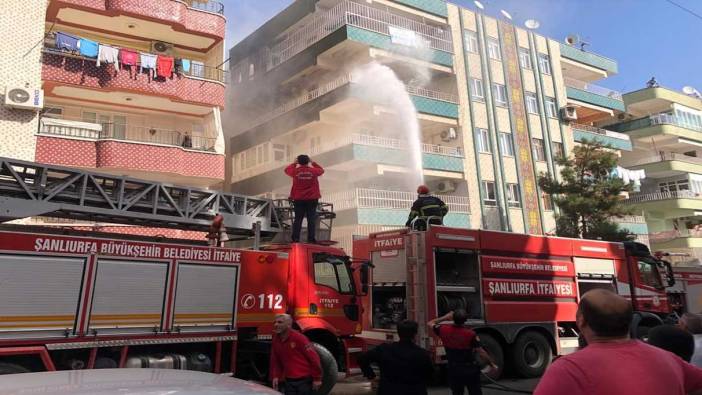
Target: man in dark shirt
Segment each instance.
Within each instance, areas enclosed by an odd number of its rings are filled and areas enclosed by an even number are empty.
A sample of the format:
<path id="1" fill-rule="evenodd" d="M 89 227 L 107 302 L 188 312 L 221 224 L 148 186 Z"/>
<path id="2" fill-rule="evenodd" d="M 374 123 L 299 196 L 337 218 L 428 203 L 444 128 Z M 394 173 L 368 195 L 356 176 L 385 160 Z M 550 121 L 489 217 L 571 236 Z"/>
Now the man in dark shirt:
<path id="1" fill-rule="evenodd" d="M 370 364 L 377 363 L 380 369 L 380 380 L 377 395 L 426 395 L 428 382 L 433 374 L 433 366 L 428 352 L 415 344 L 418 328 L 418 323 L 406 320 L 398 324 L 397 331 L 400 338 L 399 342 L 382 344 L 369 351 L 359 358 L 359 363 L 365 377 L 373 380 L 376 376 Z"/>
<path id="2" fill-rule="evenodd" d="M 466 386 L 470 395 L 482 395 L 479 363 L 474 357 L 475 352 L 479 353 L 483 359 L 487 360 L 493 368 L 497 368 L 492 359 L 482 346 L 476 332 L 464 325 L 468 317 L 467 312 L 461 308 L 430 321 L 426 324 L 440 338 L 445 349 L 448 362 L 448 381 L 453 395 L 463 395 Z M 439 322 L 453 320 L 453 324 L 441 325 Z"/>
<path id="3" fill-rule="evenodd" d="M 409 227 L 413 227 L 418 230 L 426 230 L 428 227 L 428 222 L 434 225 L 442 225 L 444 216 L 448 213 L 448 206 L 439 198 L 430 194 L 429 188 L 425 185 L 420 185 L 417 189 L 418 197 L 413 203 L 412 207 L 405 226 Z"/>

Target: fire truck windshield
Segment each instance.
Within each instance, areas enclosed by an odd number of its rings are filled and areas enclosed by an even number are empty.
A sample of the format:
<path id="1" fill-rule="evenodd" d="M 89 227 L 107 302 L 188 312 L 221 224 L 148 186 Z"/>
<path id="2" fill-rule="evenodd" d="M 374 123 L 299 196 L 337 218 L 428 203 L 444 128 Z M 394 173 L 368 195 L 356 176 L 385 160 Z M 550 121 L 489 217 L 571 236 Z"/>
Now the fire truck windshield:
<path id="1" fill-rule="evenodd" d="M 348 262 L 348 257 L 331 255 L 324 253 L 313 254 L 315 283 L 321 285 L 327 286 L 342 294 L 354 294 L 354 285 L 352 279 Z"/>
<path id="2" fill-rule="evenodd" d="M 644 258 L 638 258 L 638 264 L 639 278 L 643 284 L 648 285 L 657 289 L 663 288 L 661 277 L 658 271 L 658 266 L 656 261 L 652 259 Z"/>

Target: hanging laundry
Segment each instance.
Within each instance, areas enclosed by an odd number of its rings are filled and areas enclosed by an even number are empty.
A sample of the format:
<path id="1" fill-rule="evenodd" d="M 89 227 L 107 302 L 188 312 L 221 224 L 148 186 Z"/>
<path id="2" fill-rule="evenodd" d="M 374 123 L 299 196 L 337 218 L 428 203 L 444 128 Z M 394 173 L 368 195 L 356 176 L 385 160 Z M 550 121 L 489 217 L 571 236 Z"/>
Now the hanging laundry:
<path id="1" fill-rule="evenodd" d="M 144 69 L 147 69 L 150 77 L 156 76 L 155 74 L 157 63 L 157 56 L 152 54 L 140 52 L 140 72 L 143 72 Z"/>
<path id="2" fill-rule="evenodd" d="M 81 38 L 79 42 L 80 50 L 80 55 L 87 57 L 96 58 L 98 55 L 98 43 L 87 39 Z"/>
<path id="3" fill-rule="evenodd" d="M 183 70 L 185 73 L 189 73 L 190 71 L 190 60 L 186 59 L 182 59 L 182 66 Z"/>
<path id="4" fill-rule="evenodd" d="M 79 38 L 62 32 L 56 32 L 56 48 L 60 50 L 75 51 L 79 51 Z"/>
<path id="5" fill-rule="evenodd" d="M 182 59 L 180 58 L 175 58 L 174 68 L 174 72 L 177 74 L 182 74 L 183 70 L 182 69 Z"/>
<path id="6" fill-rule="evenodd" d="M 167 78 L 173 77 L 172 76 L 174 65 L 174 58 L 166 56 L 158 55 L 157 64 L 157 76 Z"/>
<path id="7" fill-rule="evenodd" d="M 119 60 L 122 65 L 131 66 L 137 66 L 138 53 L 132 50 L 121 48 L 119 51 Z"/>
<path id="8" fill-rule="evenodd" d="M 118 62 L 119 54 L 119 49 L 108 45 L 99 44 L 99 48 L 97 61 L 96 65 L 99 67 L 102 62 L 109 64 L 114 64 L 115 70 L 119 71 L 119 66 Z"/>

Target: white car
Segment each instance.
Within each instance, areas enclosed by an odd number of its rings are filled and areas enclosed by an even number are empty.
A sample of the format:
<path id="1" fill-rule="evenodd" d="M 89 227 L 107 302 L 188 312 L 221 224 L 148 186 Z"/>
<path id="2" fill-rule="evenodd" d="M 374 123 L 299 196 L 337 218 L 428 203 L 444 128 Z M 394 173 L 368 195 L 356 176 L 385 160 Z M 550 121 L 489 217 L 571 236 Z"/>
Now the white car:
<path id="1" fill-rule="evenodd" d="M 150 369 L 100 369 L 96 370 L 70 370 L 62 371 L 0 375 L 0 395 L 27 395 L 31 394 L 54 395 L 196 395 L 216 395 L 281 394 L 272 389 L 250 382 L 221 375 L 185 370 Z"/>

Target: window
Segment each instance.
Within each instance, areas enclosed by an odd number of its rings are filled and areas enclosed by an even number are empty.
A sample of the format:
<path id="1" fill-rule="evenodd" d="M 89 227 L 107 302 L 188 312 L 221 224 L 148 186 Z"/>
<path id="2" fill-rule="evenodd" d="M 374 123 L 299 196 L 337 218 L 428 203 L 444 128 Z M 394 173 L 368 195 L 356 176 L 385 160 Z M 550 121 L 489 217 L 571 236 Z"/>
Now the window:
<path id="1" fill-rule="evenodd" d="M 254 77 L 255 73 L 255 65 L 252 63 L 250 63 L 249 66 L 249 71 L 248 76 L 251 81 Z"/>
<path id="2" fill-rule="evenodd" d="M 464 31 L 464 36 L 465 46 L 466 51 L 476 53 L 478 52 L 478 45 L 477 36 L 475 32 L 469 31 L 465 30 L 467 31 Z"/>
<path id="3" fill-rule="evenodd" d="M 639 277 L 643 284 L 648 285 L 655 288 L 663 288 L 662 283 L 658 272 L 654 263 L 643 260 L 639 260 L 638 263 Z"/>
<path id="4" fill-rule="evenodd" d="M 660 192 L 667 193 L 672 193 L 689 190 L 689 183 L 687 179 L 682 180 L 663 182 L 659 183 L 659 188 Z"/>
<path id="5" fill-rule="evenodd" d="M 548 211 L 553 211 L 554 207 L 553 202 L 551 197 L 552 196 L 545 192 L 542 192 L 542 200 L 543 210 Z"/>
<path id="6" fill-rule="evenodd" d="M 197 77 L 204 78 L 206 77 L 205 72 L 205 66 L 203 62 L 197 61 L 192 61 L 191 64 L 191 75 Z"/>
<path id="7" fill-rule="evenodd" d="M 532 92 L 527 92 L 525 93 L 527 112 L 533 114 L 538 114 L 538 104 L 536 94 Z"/>
<path id="8" fill-rule="evenodd" d="M 504 85 L 493 83 L 493 93 L 495 100 L 496 104 L 502 106 L 507 106 L 507 94 L 505 85 Z"/>
<path id="9" fill-rule="evenodd" d="M 289 161 L 290 154 L 290 150 L 288 145 L 278 144 L 273 143 L 273 157 L 274 161 L 279 162 L 285 162 Z"/>
<path id="10" fill-rule="evenodd" d="M 564 147 L 562 143 L 558 142 L 553 142 L 552 145 L 553 154 L 554 158 L 565 158 L 565 156 Z"/>
<path id="11" fill-rule="evenodd" d="M 519 58 L 520 66 L 525 69 L 532 69 L 531 60 L 530 54 L 528 49 L 524 48 L 520 48 L 519 51 Z"/>
<path id="12" fill-rule="evenodd" d="M 508 206 L 510 207 L 517 208 L 521 207 L 521 199 L 520 192 L 518 184 L 509 183 L 507 184 Z"/>
<path id="13" fill-rule="evenodd" d="M 471 94 L 473 99 L 476 100 L 483 101 L 484 99 L 484 94 L 482 80 L 478 79 L 471 79 Z"/>
<path id="14" fill-rule="evenodd" d="M 497 206 L 495 183 L 492 181 L 482 181 L 483 193 L 483 201 L 485 206 L 489 206 L 493 207 Z"/>
<path id="15" fill-rule="evenodd" d="M 63 119 L 63 108 L 61 107 L 46 107 L 42 113 L 43 117 L 59 119 Z"/>
<path id="16" fill-rule="evenodd" d="M 513 141 L 511 133 L 499 133 L 499 140 L 501 151 L 504 156 L 514 156 L 514 150 Z"/>
<path id="17" fill-rule="evenodd" d="M 545 99 L 546 115 L 549 117 L 554 118 L 558 118 L 558 113 L 555 98 L 551 97 L 546 97 Z"/>
<path id="18" fill-rule="evenodd" d="M 314 254 L 314 269 L 315 283 L 321 285 L 329 287 L 343 294 L 349 294 L 354 292 L 348 267 L 341 257 L 330 256 L 326 254 Z"/>
<path id="19" fill-rule="evenodd" d="M 476 131 L 476 136 L 478 148 L 479 152 L 486 153 L 491 153 L 488 129 L 477 128 Z"/>
<path id="20" fill-rule="evenodd" d="M 501 60 L 501 56 L 499 42 L 495 39 L 490 38 L 487 40 L 488 54 L 489 58 L 496 60 Z"/>
<path id="21" fill-rule="evenodd" d="M 536 161 L 545 161 L 545 156 L 544 143 L 543 139 L 536 138 L 532 138 L 533 154 Z"/>
<path id="22" fill-rule="evenodd" d="M 540 68 L 542 73 L 551 75 L 550 57 L 548 55 L 544 54 L 539 54 L 538 59 Z"/>

